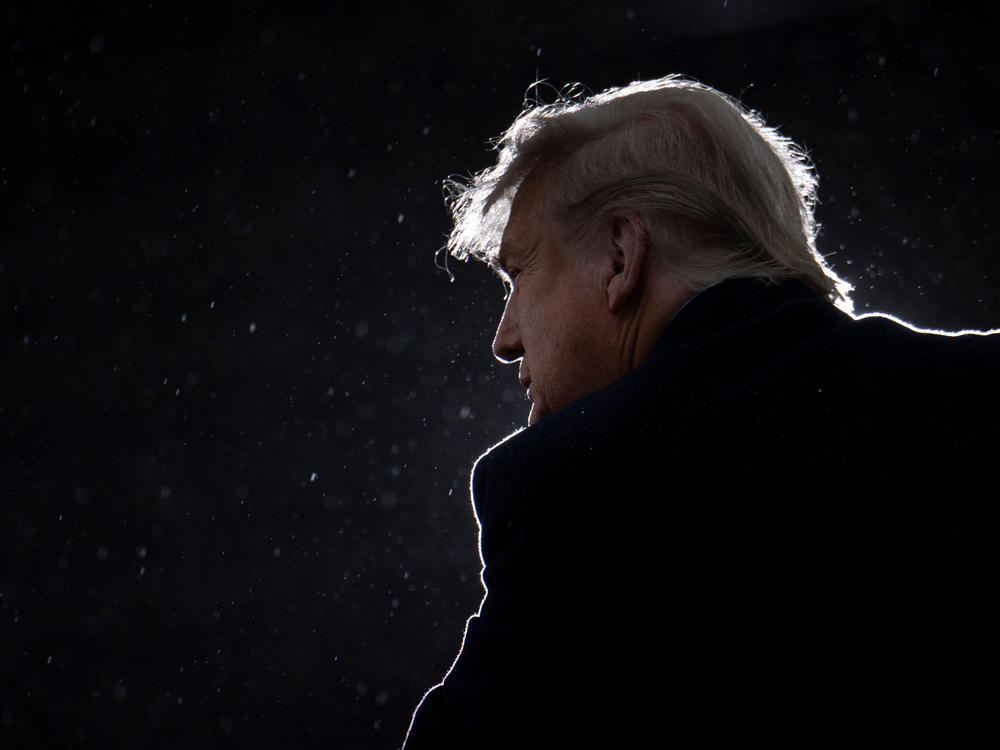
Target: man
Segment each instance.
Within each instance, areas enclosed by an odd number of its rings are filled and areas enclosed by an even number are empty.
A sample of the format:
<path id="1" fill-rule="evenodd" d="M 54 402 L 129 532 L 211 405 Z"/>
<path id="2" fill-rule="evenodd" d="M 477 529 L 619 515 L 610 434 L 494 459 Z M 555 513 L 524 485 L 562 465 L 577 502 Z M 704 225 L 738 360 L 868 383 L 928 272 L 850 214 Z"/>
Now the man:
<path id="1" fill-rule="evenodd" d="M 501 361 L 515 363 L 531 404 L 528 425 L 480 457 L 470 482 L 480 533 L 485 600 L 468 622 L 461 652 L 443 682 L 425 695 L 412 720 L 405 749 L 468 747 L 647 747 L 694 736 L 703 741 L 752 737 L 787 743 L 861 731 L 926 733 L 940 726 L 983 727 L 995 709 L 997 656 L 997 509 L 990 483 L 1000 423 L 995 383 L 1000 356 L 993 337 L 920 334 L 883 316 L 850 317 L 849 286 L 832 272 L 815 248 L 815 178 L 801 150 L 727 96 L 693 81 L 674 76 L 526 110 L 500 141 L 497 166 L 454 188 L 449 250 L 460 259 L 472 255 L 496 268 L 509 292 L 492 350 Z"/>

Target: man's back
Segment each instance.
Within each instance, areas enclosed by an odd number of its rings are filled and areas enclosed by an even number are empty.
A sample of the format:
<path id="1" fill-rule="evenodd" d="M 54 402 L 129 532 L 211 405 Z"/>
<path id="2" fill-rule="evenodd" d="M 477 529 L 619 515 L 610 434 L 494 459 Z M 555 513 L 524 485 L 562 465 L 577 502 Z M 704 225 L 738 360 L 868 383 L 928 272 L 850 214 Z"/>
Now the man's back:
<path id="1" fill-rule="evenodd" d="M 996 673 L 996 505 L 985 487 L 1000 419 L 991 379 L 998 371 L 998 348 L 992 339 L 920 335 L 882 318 L 853 321 L 797 282 L 765 285 L 755 280 L 728 281 L 698 296 L 667 326 L 651 358 L 627 376 L 502 442 L 478 461 L 473 477 L 474 502 L 481 525 L 486 599 L 469 624 L 462 653 L 445 681 L 418 709 L 407 747 L 499 746 L 665 740 L 696 729 L 708 736 L 743 736 L 749 725 L 779 730 L 807 723 L 815 735 L 862 724 L 862 717 L 876 717 L 884 726 L 932 722 L 955 695 L 974 701 L 973 682 Z"/>

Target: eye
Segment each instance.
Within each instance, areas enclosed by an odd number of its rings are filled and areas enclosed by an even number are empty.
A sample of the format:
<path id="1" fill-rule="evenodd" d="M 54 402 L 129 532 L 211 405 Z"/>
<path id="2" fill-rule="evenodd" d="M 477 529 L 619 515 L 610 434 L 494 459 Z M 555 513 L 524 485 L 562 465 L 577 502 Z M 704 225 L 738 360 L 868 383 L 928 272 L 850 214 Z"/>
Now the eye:
<path id="1" fill-rule="evenodd" d="M 510 268 L 507 273 L 509 279 L 513 282 L 520 274 L 521 270 L 517 268 Z"/>

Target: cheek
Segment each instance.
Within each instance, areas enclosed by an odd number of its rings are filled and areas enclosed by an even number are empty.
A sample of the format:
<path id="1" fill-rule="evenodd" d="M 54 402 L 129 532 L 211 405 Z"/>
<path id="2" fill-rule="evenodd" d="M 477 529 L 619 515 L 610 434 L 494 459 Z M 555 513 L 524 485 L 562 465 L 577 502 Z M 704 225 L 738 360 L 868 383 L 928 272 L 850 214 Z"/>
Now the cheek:
<path id="1" fill-rule="evenodd" d="M 544 342 L 544 362 L 539 363 L 544 368 L 547 379 L 546 384 L 549 396 L 554 400 L 561 401 L 572 400 L 593 389 L 592 384 L 598 372 L 594 367 L 598 344 L 591 336 L 592 332 L 581 318 L 575 317 L 565 324 L 549 330 Z"/>
<path id="2" fill-rule="evenodd" d="M 592 307 L 581 306 L 573 311 L 572 323 L 567 328 L 560 346 L 560 361 L 565 377 L 565 385 L 569 394 L 575 398 L 607 386 L 623 373 L 618 373 L 616 350 L 616 334 Z"/>

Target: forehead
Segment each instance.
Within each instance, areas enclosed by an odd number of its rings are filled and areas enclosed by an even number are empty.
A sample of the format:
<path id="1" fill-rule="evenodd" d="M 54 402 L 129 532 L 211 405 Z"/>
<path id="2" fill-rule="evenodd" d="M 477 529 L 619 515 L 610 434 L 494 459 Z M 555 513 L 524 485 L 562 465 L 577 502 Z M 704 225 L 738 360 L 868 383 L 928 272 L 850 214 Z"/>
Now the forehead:
<path id="1" fill-rule="evenodd" d="M 529 252 L 537 246 L 546 228 L 544 198 L 544 178 L 533 173 L 525 179 L 517 190 L 512 201 L 508 220 L 502 235 L 501 243 L 496 258 L 497 265 L 504 270 L 512 259 Z"/>

